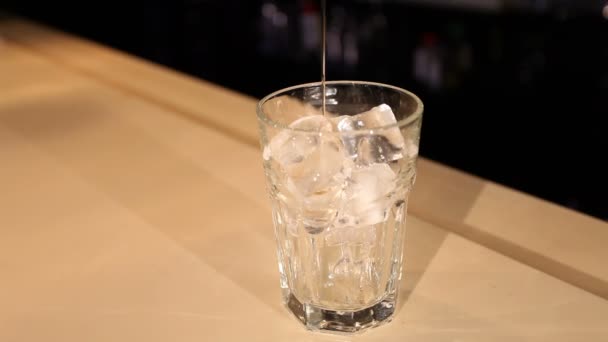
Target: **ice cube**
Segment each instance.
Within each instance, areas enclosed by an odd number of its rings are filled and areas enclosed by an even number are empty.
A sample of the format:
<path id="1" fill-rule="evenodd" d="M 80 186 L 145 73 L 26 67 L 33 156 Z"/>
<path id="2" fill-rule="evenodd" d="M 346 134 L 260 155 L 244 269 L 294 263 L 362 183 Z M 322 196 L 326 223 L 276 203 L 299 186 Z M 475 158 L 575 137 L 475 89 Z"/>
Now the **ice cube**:
<path id="1" fill-rule="evenodd" d="M 358 141 L 356 159 L 357 163 L 361 165 L 368 165 L 374 163 L 388 163 L 403 158 L 402 148 L 394 145 L 383 135 L 375 135 L 362 136 Z"/>
<path id="2" fill-rule="evenodd" d="M 278 154 L 284 157 L 289 163 L 282 164 L 290 177 L 294 182 L 301 194 L 306 195 L 316 194 L 322 192 L 326 187 L 342 169 L 345 157 L 341 141 L 332 134 L 311 134 L 290 133 L 296 136 L 291 138 L 289 144 L 283 146 Z M 328 121 L 323 121 L 323 125 L 330 125 Z M 324 128 L 328 132 L 331 128 Z"/>
<path id="3" fill-rule="evenodd" d="M 364 128 L 369 128 L 371 129 L 396 123 L 396 117 L 392 111 L 391 107 L 386 104 L 381 104 L 381 105 L 374 107 L 368 111 L 358 114 L 354 116 L 359 121 L 358 125 L 360 125 Z"/>
<path id="4" fill-rule="evenodd" d="M 350 175 L 351 169 L 344 162 L 346 158 L 339 140 L 333 141 L 337 138 L 323 137 L 316 151 L 299 163 L 290 168 L 288 172 L 296 185 L 301 195 L 302 211 L 302 216 L 305 227 L 311 232 L 319 232 L 326 228 L 334 219 L 343 199 L 342 193 L 346 180 Z"/>
<path id="5" fill-rule="evenodd" d="M 400 159 L 404 156 L 402 151 L 405 146 L 405 143 L 399 127 L 395 127 L 388 129 L 378 130 L 372 134 L 361 133 L 355 135 L 343 134 L 342 139 L 347 151 L 352 158 L 356 160 L 358 164 L 367 165 L 374 163 L 386 163 Z M 352 116 L 340 116 L 332 119 L 335 129 L 341 132 L 345 132 L 356 130 L 373 130 L 377 128 L 397 123 L 397 121 L 394 114 L 389 106 L 384 103 L 365 112 Z"/>
<path id="6" fill-rule="evenodd" d="M 272 139 L 264 153 L 266 159 L 274 159 L 279 165 L 284 177 L 281 185 L 282 191 L 288 193 L 286 197 L 291 196 L 296 197 L 294 201 L 305 228 L 311 233 L 319 233 L 329 226 L 335 217 L 342 197 L 342 192 L 346 178 L 350 176 L 350 168 L 345 167 L 346 158 L 341 140 L 331 133 L 332 126 L 329 120 L 323 116 L 313 115 L 301 118 L 293 122 L 289 127 L 306 130 L 312 132 L 302 132 L 285 129 Z"/>
<path id="7" fill-rule="evenodd" d="M 318 144 L 319 136 L 315 134 L 310 134 L 297 132 L 293 132 L 288 129 L 284 129 L 271 139 L 270 143 L 264 148 L 263 155 L 264 159 L 268 160 L 272 157 L 283 166 L 300 162 L 308 155 L 313 152 Z M 332 129 L 331 122 L 321 115 L 308 115 L 300 118 L 291 123 L 288 127 L 298 129 L 322 132 L 330 132 Z"/>
<path id="8" fill-rule="evenodd" d="M 385 221 L 387 217 L 387 213 L 390 208 L 390 201 L 394 190 L 396 186 L 396 176 L 394 172 L 388 164 L 371 164 L 371 165 L 353 169 L 345 190 L 345 205 L 338 214 L 334 226 L 337 227 L 354 227 L 372 225 Z"/>
<path id="9" fill-rule="evenodd" d="M 342 132 L 346 132 L 356 130 L 355 121 L 349 116 L 338 116 L 340 117 L 333 118 L 332 121 L 335 125 L 337 131 Z M 341 136 L 342 141 L 346 150 L 349 156 L 355 156 L 357 152 L 357 145 L 358 141 L 356 135 L 350 135 L 346 134 Z"/>

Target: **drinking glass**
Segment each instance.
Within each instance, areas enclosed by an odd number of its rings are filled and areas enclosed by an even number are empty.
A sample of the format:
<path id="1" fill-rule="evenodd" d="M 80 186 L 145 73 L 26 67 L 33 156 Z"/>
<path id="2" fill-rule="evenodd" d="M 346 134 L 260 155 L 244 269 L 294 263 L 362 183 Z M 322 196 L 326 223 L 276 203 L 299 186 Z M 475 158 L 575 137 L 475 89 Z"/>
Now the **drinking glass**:
<path id="1" fill-rule="evenodd" d="M 423 104 L 417 96 L 403 89 L 379 83 L 352 81 L 330 81 L 323 86 L 319 83 L 299 85 L 274 92 L 261 100 L 257 108 L 264 167 L 272 208 L 282 295 L 287 308 L 309 329 L 347 333 L 358 332 L 390 321 L 394 314 L 401 275 L 404 235 L 408 198 L 415 179 Z"/>

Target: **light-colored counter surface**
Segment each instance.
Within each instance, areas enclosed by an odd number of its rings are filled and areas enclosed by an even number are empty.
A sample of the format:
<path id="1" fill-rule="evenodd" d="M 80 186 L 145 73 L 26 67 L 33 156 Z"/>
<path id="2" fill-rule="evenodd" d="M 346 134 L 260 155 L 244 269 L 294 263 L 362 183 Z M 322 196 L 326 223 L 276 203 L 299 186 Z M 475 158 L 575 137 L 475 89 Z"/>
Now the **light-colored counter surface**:
<path id="1" fill-rule="evenodd" d="M 0 21 L 0 138 L 0 331 L 0 341 L 270 341 L 349 340 L 345 338 L 306 332 L 280 305 L 271 221 L 257 141 L 253 99 L 82 40 L 20 20 Z M 608 277 L 607 224 L 426 160 L 421 160 L 407 231 L 406 264 L 401 305 L 393 323 L 358 336 L 354 340 L 401 341 L 606 341 L 608 337 Z"/>

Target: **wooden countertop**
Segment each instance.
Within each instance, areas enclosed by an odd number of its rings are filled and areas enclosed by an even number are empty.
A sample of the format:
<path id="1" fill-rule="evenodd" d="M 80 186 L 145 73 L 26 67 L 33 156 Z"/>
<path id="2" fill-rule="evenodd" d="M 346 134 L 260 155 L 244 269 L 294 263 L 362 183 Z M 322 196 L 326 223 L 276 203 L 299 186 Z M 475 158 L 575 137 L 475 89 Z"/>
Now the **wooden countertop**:
<path id="1" fill-rule="evenodd" d="M 122 53 L 18 18 L 0 21 L 0 271 L 0 341 L 234 341 L 241 340 L 340 341 L 346 338 L 307 332 L 281 307 L 272 228 L 258 146 L 254 108 L 256 100 Z M 400 308 L 393 323 L 358 336 L 354 340 L 416 341 L 608 341 L 608 224 L 422 158 L 411 206 L 406 240 L 406 267 Z"/>

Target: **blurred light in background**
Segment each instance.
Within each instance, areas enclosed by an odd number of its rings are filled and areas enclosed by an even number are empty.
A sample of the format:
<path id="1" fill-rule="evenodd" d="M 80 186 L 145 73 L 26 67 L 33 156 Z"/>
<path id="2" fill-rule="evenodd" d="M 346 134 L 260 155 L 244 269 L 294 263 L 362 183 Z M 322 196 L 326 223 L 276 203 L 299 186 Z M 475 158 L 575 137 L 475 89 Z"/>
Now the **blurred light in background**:
<path id="1" fill-rule="evenodd" d="M 327 76 L 329 80 L 354 79 L 386 83 L 412 90 L 425 101 L 424 143 L 421 147 L 421 155 L 480 176 L 608 220 L 608 169 L 600 163 L 608 149 L 608 102 L 608 39 L 589 39 L 596 36 L 608 38 L 608 0 L 328 0 L 327 37 Z M 93 0 L 87 2 L 23 0 L 1 0 L 0 6 L 77 34 L 224 86 L 258 97 L 287 86 L 320 80 L 320 0 L 151 0 L 144 2 Z"/>

